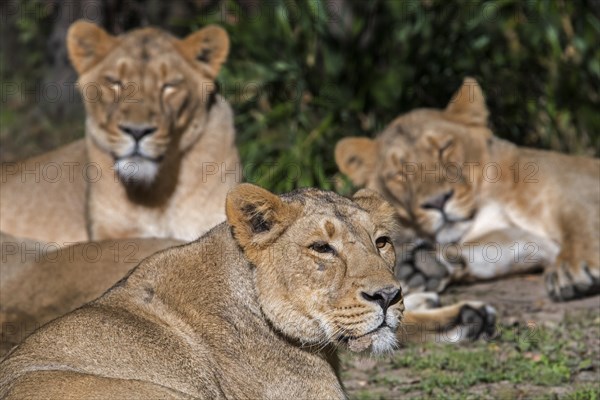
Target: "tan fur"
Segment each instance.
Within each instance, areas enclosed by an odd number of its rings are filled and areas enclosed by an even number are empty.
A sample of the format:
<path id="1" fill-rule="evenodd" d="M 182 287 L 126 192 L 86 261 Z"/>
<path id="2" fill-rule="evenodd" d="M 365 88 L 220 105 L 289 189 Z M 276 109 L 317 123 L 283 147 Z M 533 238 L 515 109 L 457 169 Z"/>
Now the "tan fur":
<path id="1" fill-rule="evenodd" d="M 46 325 L 29 337 L 0 363 L 0 398 L 37 397 L 42 394 L 47 398 L 106 398 L 116 395 L 123 398 L 144 398 L 151 396 L 174 398 L 345 398 L 337 369 L 336 346 L 348 344 L 350 348 L 383 352 L 393 350 L 404 307 L 398 283 L 393 274 L 394 250 L 386 239 L 398 225 L 391 207 L 373 192 L 360 191 L 352 201 L 329 192 L 307 189 L 279 197 L 252 185 L 244 184 L 233 189 L 227 197 L 227 222 L 216 227 L 194 243 L 162 251 L 148 258 L 102 297 Z M 393 295 L 385 312 L 375 296 L 384 289 Z M 440 321 L 451 323 L 462 311 L 455 307 L 453 311 L 446 310 Z M 420 323 L 431 320 L 423 312 L 406 319 Z"/>
<path id="2" fill-rule="evenodd" d="M 169 239 L 127 239 L 80 243 L 65 247 L 59 247 L 55 244 L 14 237 L 0 232 L 0 244 L 2 256 L 0 264 L 0 357 L 41 326 L 97 298 L 126 275 L 139 261 L 156 252 L 183 243 Z M 431 293 L 413 293 L 406 297 L 406 318 L 408 322 L 399 337 L 400 341 L 458 341 L 474 339 L 494 328 L 495 312 L 490 306 L 473 302 L 466 302 L 446 307 L 440 307 L 438 295 Z M 335 235 L 335 226 L 328 220 L 324 225 L 325 231 L 330 238 Z M 481 317 L 478 321 L 466 320 L 471 310 L 477 310 Z M 390 212 L 383 207 L 382 212 Z"/>
<path id="3" fill-rule="evenodd" d="M 17 236 L 36 238 L 43 241 L 56 241 L 63 245 L 87 239 L 85 216 L 85 200 L 86 184 L 82 176 L 87 160 L 84 142 L 80 140 L 50 152 L 15 163 L 1 163 L 2 177 L 0 183 L 0 229 Z"/>
<path id="4" fill-rule="evenodd" d="M 184 243 L 168 239 L 130 239 L 80 243 L 66 247 L 59 247 L 53 243 L 46 243 L 14 237 L 0 233 L 0 244 L 2 256 L 0 263 L 0 322 L 1 332 L 0 355 L 4 354 L 40 326 L 97 298 L 122 278 L 144 258 L 162 249 Z"/>
<path id="5" fill-rule="evenodd" d="M 488 113 L 482 91 L 475 80 L 467 78 L 445 110 L 418 109 L 398 117 L 374 140 L 365 145 L 366 138 L 346 138 L 336 147 L 336 161 L 341 171 L 350 175 L 354 182 L 381 192 L 406 220 L 412 222 L 419 233 L 439 243 L 440 257 L 460 259 L 466 268 L 455 268 L 449 261 L 450 277 L 439 289 L 451 280 L 459 281 L 494 278 L 503 275 L 528 271 L 541 266 L 546 268 L 548 293 L 557 301 L 600 292 L 600 184 L 600 161 L 596 159 L 563 155 L 554 152 L 521 148 L 494 136 L 487 126 Z M 443 213 L 435 207 L 446 195 L 448 200 L 442 205 Z"/>
<path id="6" fill-rule="evenodd" d="M 495 329 L 496 313 L 494 308 L 482 302 L 472 301 L 462 301 L 451 305 L 441 307 L 437 304 L 416 309 L 405 313 L 402 328 L 398 336 L 399 341 L 403 342 L 420 343 L 430 342 L 443 343 L 455 343 L 478 338 L 491 339 L 496 333 Z M 415 293 L 407 295 L 407 310 L 409 310 L 408 300 L 421 295 L 431 295 L 431 293 Z"/>
<path id="7" fill-rule="evenodd" d="M 215 94 L 214 80 L 228 54 L 229 40 L 224 30 L 212 25 L 180 40 L 156 28 L 144 28 L 115 37 L 90 23 L 79 21 L 71 26 L 67 39 L 70 58 L 79 75 L 78 83 L 86 109 L 86 138 L 46 154 L 17 163 L 3 164 L 0 196 L 1 230 L 16 236 L 56 242 L 62 245 L 77 241 L 135 237 L 172 237 L 185 240 L 195 239 L 212 226 L 224 220 L 224 201 L 227 190 L 240 180 L 239 158 L 235 145 L 232 111 L 224 99 Z M 139 141 L 134 140 L 133 130 L 143 136 Z"/>

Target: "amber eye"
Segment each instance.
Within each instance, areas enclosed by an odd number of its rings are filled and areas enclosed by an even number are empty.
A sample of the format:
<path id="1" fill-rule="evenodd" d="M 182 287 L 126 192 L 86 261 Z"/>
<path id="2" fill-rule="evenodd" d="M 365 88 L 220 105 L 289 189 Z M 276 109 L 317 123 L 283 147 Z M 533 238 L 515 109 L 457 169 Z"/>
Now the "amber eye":
<path id="1" fill-rule="evenodd" d="M 318 253 L 325 253 L 334 254 L 336 253 L 334 248 L 327 243 L 322 241 L 318 241 L 310 245 L 309 248 L 310 249 Z"/>
<path id="2" fill-rule="evenodd" d="M 390 238 L 386 236 L 382 236 L 382 237 L 377 238 L 375 242 L 378 249 L 383 249 L 386 245 L 391 244 L 391 240 Z"/>

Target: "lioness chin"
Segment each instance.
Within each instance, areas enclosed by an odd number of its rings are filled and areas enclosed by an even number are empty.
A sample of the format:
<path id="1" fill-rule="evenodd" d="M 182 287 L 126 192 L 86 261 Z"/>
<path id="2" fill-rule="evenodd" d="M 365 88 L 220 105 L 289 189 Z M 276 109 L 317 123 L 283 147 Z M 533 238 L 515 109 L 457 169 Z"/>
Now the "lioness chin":
<path id="1" fill-rule="evenodd" d="M 100 298 L 42 327 L 9 353 L 0 364 L 0 398 L 44 398 L 143 398 L 147 396 L 174 398 L 344 398 L 345 394 L 339 378 L 335 346 L 347 346 L 354 351 L 389 352 L 397 346 L 396 331 L 403 321 L 424 324 L 455 320 L 466 307 L 450 308 L 436 316 L 436 311 L 403 317 L 404 303 L 399 284 L 393 273 L 395 254 L 390 237 L 397 228 L 397 216 L 391 206 L 373 191 L 361 190 L 350 200 L 329 192 L 306 188 L 280 197 L 248 183 L 231 189 L 226 200 L 227 221 L 194 242 L 157 253 L 148 258 Z"/>
<path id="2" fill-rule="evenodd" d="M 227 32 L 216 26 L 206 27 L 181 40 L 160 29 L 144 28 L 114 37 L 92 23 L 77 21 L 68 30 L 67 45 L 71 61 L 79 75 L 78 84 L 86 110 L 86 138 L 45 154 L 19 162 L 3 164 L 0 197 L 0 230 L 11 235 L 66 245 L 77 241 L 141 237 L 168 237 L 191 241 L 225 219 L 223 204 L 227 190 L 240 180 L 239 159 L 236 147 L 232 113 L 228 103 L 216 93 L 215 79 L 230 50 Z"/>
<path id="3" fill-rule="evenodd" d="M 336 159 L 339 169 L 357 185 L 373 189 L 383 194 L 402 216 L 405 222 L 412 225 L 420 235 L 437 243 L 438 258 L 445 264 L 446 271 L 414 271 L 411 266 L 398 274 L 405 279 L 417 282 L 428 290 L 442 290 L 451 281 L 470 281 L 488 279 L 545 268 L 547 292 L 555 300 L 565 300 L 600 293 L 600 160 L 520 147 L 494 136 L 488 126 L 488 112 L 480 85 L 473 79 L 467 78 L 445 110 L 417 109 L 398 117 L 374 140 L 366 138 L 345 138 L 336 145 Z"/>

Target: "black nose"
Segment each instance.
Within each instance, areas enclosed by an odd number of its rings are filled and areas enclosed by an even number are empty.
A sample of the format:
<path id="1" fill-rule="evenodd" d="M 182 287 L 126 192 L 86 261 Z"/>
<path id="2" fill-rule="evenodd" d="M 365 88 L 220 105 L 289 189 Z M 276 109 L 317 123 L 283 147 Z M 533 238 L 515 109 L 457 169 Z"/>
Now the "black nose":
<path id="1" fill-rule="evenodd" d="M 145 136 L 149 135 L 155 132 L 157 128 L 153 126 L 143 125 L 119 125 L 119 128 L 122 132 L 131 136 L 137 141 L 141 140 Z"/>
<path id="2" fill-rule="evenodd" d="M 401 292 L 400 288 L 394 287 L 388 287 L 376 291 L 372 293 L 363 292 L 361 293 L 364 299 L 371 302 L 374 302 L 380 305 L 384 312 L 392 305 L 397 303 L 401 298 Z"/>
<path id="3" fill-rule="evenodd" d="M 453 195 L 454 191 L 450 189 L 450 191 L 444 193 L 436 196 L 423 203 L 421 206 L 424 209 L 435 209 L 443 212 L 444 207 L 447 202 Z"/>

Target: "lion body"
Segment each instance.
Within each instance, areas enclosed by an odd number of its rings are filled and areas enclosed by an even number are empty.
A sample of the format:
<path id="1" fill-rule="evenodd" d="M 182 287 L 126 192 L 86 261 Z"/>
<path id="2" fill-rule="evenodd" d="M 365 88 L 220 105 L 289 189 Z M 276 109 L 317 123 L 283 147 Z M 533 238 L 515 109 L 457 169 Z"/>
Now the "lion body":
<path id="1" fill-rule="evenodd" d="M 2 260 L 0 264 L 0 321 L 1 333 L 0 356 L 6 354 L 9 350 L 42 325 L 75 309 L 97 298 L 121 279 L 144 258 L 160 250 L 183 243 L 169 239 L 133 239 L 78 243 L 65 247 L 60 247 L 53 243 L 45 243 L 13 237 L 0 233 L 0 244 L 2 251 Z"/>
<path id="2" fill-rule="evenodd" d="M 386 227 L 384 209 L 380 221 L 373 225 L 367 212 L 347 200 L 336 206 L 346 218 L 349 212 L 357 212 L 360 222 L 335 219 L 332 205 L 321 211 L 335 228 L 327 228 L 321 233 L 314 200 L 321 196 L 316 191 L 283 202 L 267 192 L 242 185 L 230 198 L 227 223 L 219 225 L 196 242 L 157 253 L 146 260 L 102 297 L 44 326 L 9 353 L 0 366 L 0 398 L 35 397 L 41 393 L 50 397 L 99 398 L 117 392 L 121 397 L 136 398 L 155 392 L 178 398 L 345 398 L 336 369 L 336 358 L 331 346 L 339 333 L 322 331 L 326 318 L 331 318 L 333 302 L 357 311 L 339 316 L 345 324 L 355 324 L 349 331 L 369 328 L 382 313 L 354 292 L 340 290 L 350 284 L 363 289 L 397 286 L 388 260 L 379 258 L 372 248 L 337 247 L 346 255 L 320 271 L 316 260 L 307 268 L 306 263 L 319 253 L 298 248 L 302 254 L 282 265 L 284 254 L 272 250 L 288 248 L 292 237 L 304 242 L 320 235 L 339 235 L 340 240 L 356 235 L 343 227 L 346 223 L 371 229 Z M 385 318 L 393 328 L 400 316 L 402 302 L 389 307 Z M 312 298 L 304 295 L 313 291 L 313 298 L 330 299 L 321 311 L 305 309 Z M 255 228 L 256 210 L 269 228 Z M 374 264 L 364 266 L 356 258 L 373 257 Z M 287 286 L 296 279 L 304 279 L 305 285 Z M 341 267 L 347 265 L 347 274 Z"/>
<path id="3" fill-rule="evenodd" d="M 96 240 L 111 238 L 156 237 L 173 238 L 183 240 L 193 240 L 225 219 L 224 200 L 228 190 L 240 180 L 240 163 L 235 141 L 232 112 L 225 100 L 219 99 L 212 107 L 205 132 L 188 151 L 178 159 L 181 165 L 164 174 L 167 187 L 176 182 L 175 187 L 144 194 L 139 197 L 128 194 L 126 189 L 114 175 L 104 176 L 100 180 L 90 183 L 88 204 L 90 238 Z M 103 166 L 102 170 L 110 170 L 112 159 L 99 149 L 94 149 L 89 152 L 97 164 Z"/>
<path id="4" fill-rule="evenodd" d="M 44 327 L 11 353 L 1 366 L 3 381 L 0 387 L 12 389 L 1 394 L 10 398 L 36 397 L 40 392 L 38 378 L 45 383 L 44 388 L 58 397 L 67 393 L 73 398 L 106 398 L 106 393 L 119 393 L 119 397 L 138 398 L 147 393 L 168 393 L 174 398 L 281 398 L 310 396 L 316 398 L 342 398 L 343 392 L 333 368 L 321 355 L 314 354 L 290 344 L 272 330 L 262 316 L 252 283 L 252 272 L 231 237 L 228 226 L 222 225 L 198 242 L 157 254 L 146 261 L 144 267 L 136 270 L 123 285 L 114 288 L 100 299 Z M 210 247 L 219 248 L 230 256 L 223 262 L 206 261 L 201 252 Z"/>
<path id="5" fill-rule="evenodd" d="M 567 263 L 575 278 L 586 280 L 585 276 L 578 277 L 584 264 L 595 270 L 599 269 L 600 246 L 594 239 L 600 236 L 600 185 L 600 160 L 583 157 L 568 156 L 555 152 L 520 148 L 500 139 L 494 138 L 489 143 L 489 152 L 486 156 L 488 165 L 497 165 L 500 171 L 505 171 L 508 176 L 497 182 L 491 182 L 483 177 L 480 187 L 477 215 L 474 219 L 470 228 L 458 242 L 464 245 L 471 242 L 481 248 L 489 243 L 498 244 L 502 250 L 498 257 L 492 254 L 473 260 L 465 274 L 465 278 L 475 280 L 493 278 L 513 273 L 527 272 L 538 267 L 551 268 L 557 264 Z M 488 259 L 501 259 L 491 265 Z M 468 259 L 466 251 L 463 256 Z"/>
<path id="6" fill-rule="evenodd" d="M 393 209 L 372 191 L 359 191 L 352 201 L 328 192 L 304 190 L 279 197 L 255 186 L 244 184 L 232 189 L 227 198 L 227 222 L 217 226 L 195 242 L 161 251 L 145 259 L 101 297 L 43 326 L 26 339 L 0 362 L 0 397 L 9 399 L 38 397 L 42 392 L 46 398 L 104 398 L 111 397 L 142 398 L 159 395 L 165 398 L 343 398 L 345 394 L 339 378 L 335 346 L 347 345 L 354 351 L 388 352 L 396 346 L 396 331 L 401 321 L 412 326 L 404 332 L 417 337 L 430 337 L 426 331 L 439 330 L 441 325 L 472 324 L 482 310 L 479 303 L 461 303 L 441 309 L 403 314 L 404 307 L 399 285 L 393 274 L 394 251 L 388 236 L 397 226 Z M 421 296 L 410 301 L 415 308 L 431 308 L 423 304 L 434 298 Z"/>
<path id="7" fill-rule="evenodd" d="M 445 110 L 419 109 L 400 116 L 373 141 L 365 138 L 347 139 L 338 145 L 336 156 L 337 165 L 358 184 L 379 191 L 392 203 L 403 217 L 420 235 L 436 242 L 438 254 L 449 270 L 446 279 L 437 279 L 439 291 L 452 281 L 468 281 L 488 279 L 545 268 L 548 293 L 556 300 L 564 300 L 600 292 L 600 245 L 597 239 L 600 235 L 600 160 L 586 157 L 569 156 L 550 151 L 522 148 L 494 136 L 487 126 L 487 109 L 478 84 L 468 78 Z"/>
<path id="8" fill-rule="evenodd" d="M 3 164 L 0 209 L 0 230 L 12 235 L 65 245 L 77 241 L 143 237 L 169 237 L 191 241 L 225 219 L 224 202 L 226 191 L 241 179 L 231 107 L 215 91 L 214 80 L 227 55 L 229 46 L 227 35 L 221 28 L 207 27 L 181 40 L 156 28 L 145 28 L 114 37 L 92 24 L 80 21 L 71 26 L 67 40 L 71 60 L 79 75 L 79 86 L 86 110 L 86 137 L 49 153 L 20 162 Z"/>
<path id="9" fill-rule="evenodd" d="M 87 157 L 84 141 L 78 140 L 53 151 L 15 163 L 3 163 L 0 196 L 0 230 L 19 237 L 34 238 L 49 242 L 56 241 L 63 245 L 87 239 L 85 210 L 86 198 L 86 182 L 84 176 Z"/>

